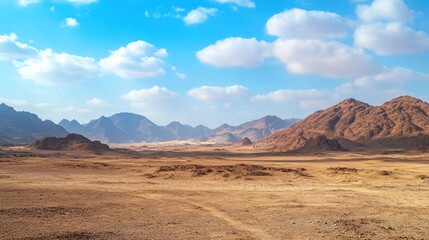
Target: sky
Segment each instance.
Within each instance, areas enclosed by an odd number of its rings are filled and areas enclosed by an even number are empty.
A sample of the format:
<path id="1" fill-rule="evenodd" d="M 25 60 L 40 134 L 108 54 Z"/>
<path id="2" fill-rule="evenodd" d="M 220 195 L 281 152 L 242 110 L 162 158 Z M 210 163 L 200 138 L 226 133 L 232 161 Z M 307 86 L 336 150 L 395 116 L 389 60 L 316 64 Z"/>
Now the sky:
<path id="1" fill-rule="evenodd" d="M 378 105 L 395 97 L 408 94 L 429 102 L 429 1 L 413 0 L 203 0 L 0 0 L 0 101 L 12 106 L 17 110 L 33 112 L 41 118 L 58 122 L 64 118 L 86 123 L 90 120 L 120 112 L 131 112 L 143 115 L 160 125 L 165 125 L 172 121 L 179 121 L 186 124 L 216 127 L 224 123 L 235 125 L 267 115 L 276 115 L 282 118 L 303 118 L 314 111 L 326 108 L 346 98 L 354 98 L 373 105 Z"/>

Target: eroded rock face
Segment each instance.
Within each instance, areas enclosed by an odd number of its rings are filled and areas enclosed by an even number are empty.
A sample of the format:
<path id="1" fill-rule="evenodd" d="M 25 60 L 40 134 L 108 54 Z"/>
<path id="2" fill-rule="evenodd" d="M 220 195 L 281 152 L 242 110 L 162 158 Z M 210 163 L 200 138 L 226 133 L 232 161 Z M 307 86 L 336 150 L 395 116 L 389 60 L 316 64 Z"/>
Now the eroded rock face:
<path id="1" fill-rule="evenodd" d="M 237 143 L 242 146 L 247 146 L 252 145 L 252 141 L 248 138 L 246 137 L 244 138 Z"/>
<path id="2" fill-rule="evenodd" d="M 70 151 L 68 152 L 85 152 L 98 153 L 110 151 L 109 146 L 98 141 L 92 141 L 79 134 L 70 134 L 63 138 L 49 137 L 43 138 L 38 140 L 30 146 L 32 149 L 43 150 Z"/>
<path id="3" fill-rule="evenodd" d="M 309 139 L 303 147 L 297 149 L 296 152 L 310 152 L 329 151 L 345 151 L 349 150 L 343 147 L 342 147 L 338 140 L 339 139 L 328 139 L 326 136 L 322 135 L 315 138 Z"/>
<path id="4" fill-rule="evenodd" d="M 380 142 L 381 139 L 400 139 L 420 136 L 425 135 L 429 135 L 429 104 L 418 99 L 408 96 L 399 97 L 387 102 L 380 106 L 372 106 L 354 99 L 347 99 L 336 105 L 322 111 L 315 112 L 302 121 L 287 129 L 277 132 L 263 140 L 258 145 L 276 150 L 287 151 L 301 148 L 307 144 L 311 139 L 315 139 L 322 135 L 329 139 L 345 139 L 351 141 L 368 143 L 372 141 Z"/>

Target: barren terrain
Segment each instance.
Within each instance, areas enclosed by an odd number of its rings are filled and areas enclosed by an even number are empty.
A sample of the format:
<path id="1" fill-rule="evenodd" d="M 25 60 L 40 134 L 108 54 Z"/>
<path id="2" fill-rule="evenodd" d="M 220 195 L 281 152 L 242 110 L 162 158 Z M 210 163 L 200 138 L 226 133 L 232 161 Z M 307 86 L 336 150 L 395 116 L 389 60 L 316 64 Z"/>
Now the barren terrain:
<path id="1" fill-rule="evenodd" d="M 307 156 L 264 152 L 248 147 L 182 142 L 176 143 L 117 146 L 129 148 L 136 152 L 122 151 L 97 155 L 40 151 L 21 148 L 3 148 L 0 152 L 0 239 L 429 239 L 429 154 L 359 154 L 346 152 L 311 155 Z"/>

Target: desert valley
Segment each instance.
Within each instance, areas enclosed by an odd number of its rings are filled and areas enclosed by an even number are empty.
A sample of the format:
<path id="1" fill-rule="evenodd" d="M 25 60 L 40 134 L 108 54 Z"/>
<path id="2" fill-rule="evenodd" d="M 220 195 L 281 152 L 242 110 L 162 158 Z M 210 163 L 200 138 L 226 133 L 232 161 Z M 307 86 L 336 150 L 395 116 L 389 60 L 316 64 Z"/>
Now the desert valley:
<path id="1" fill-rule="evenodd" d="M 352 240 L 356 239 L 429 240 L 429 0 L 192 0 L 0 0 L 0 240 L 305 240 Z"/>
<path id="2" fill-rule="evenodd" d="M 0 110 L 0 136 L 3 142 L 0 153 L 0 239 L 7 239 L 410 239 L 426 239 L 429 234 L 428 218 L 429 214 L 429 103 L 407 96 L 394 99 L 379 106 L 371 106 L 353 99 L 347 99 L 332 107 L 315 113 L 292 125 L 277 129 L 265 137 L 250 140 L 255 133 L 274 125 L 266 119 L 240 131 L 253 133 L 233 142 L 216 142 L 194 138 L 169 140 L 104 144 L 107 136 L 116 139 L 112 129 L 104 129 L 103 144 L 92 135 L 84 136 L 69 132 L 60 126 L 2 105 Z M 122 125 L 143 131 L 148 125 L 146 120 L 132 122 Z M 229 127 L 232 131 L 224 130 L 223 134 L 237 134 L 238 127 Z M 18 141 L 28 140 L 28 144 L 10 144 L 11 139 Z"/>

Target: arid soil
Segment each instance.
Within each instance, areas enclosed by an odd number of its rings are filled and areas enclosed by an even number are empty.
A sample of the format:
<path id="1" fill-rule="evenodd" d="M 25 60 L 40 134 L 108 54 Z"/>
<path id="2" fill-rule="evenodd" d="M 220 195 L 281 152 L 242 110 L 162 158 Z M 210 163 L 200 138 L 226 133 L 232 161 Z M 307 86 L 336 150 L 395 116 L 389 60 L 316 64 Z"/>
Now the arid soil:
<path id="1" fill-rule="evenodd" d="M 0 150 L 0 239 L 429 239 L 429 154 L 394 154 L 376 155 L 342 152 L 304 156 L 278 153 L 258 152 L 250 148 L 183 143 L 172 146 L 151 144 L 144 146 L 130 145 L 136 152 L 121 151 L 99 155 L 38 151 L 14 148 Z"/>

